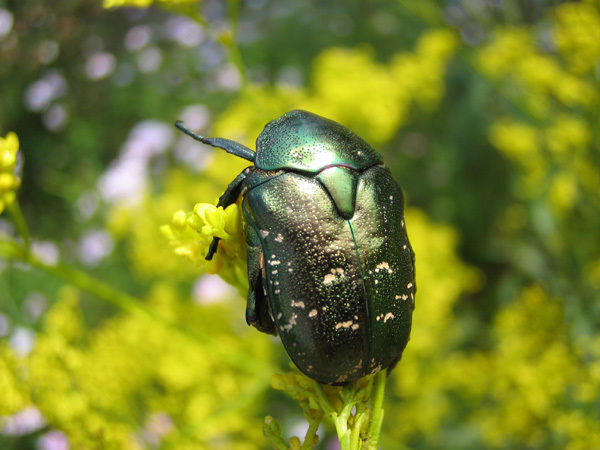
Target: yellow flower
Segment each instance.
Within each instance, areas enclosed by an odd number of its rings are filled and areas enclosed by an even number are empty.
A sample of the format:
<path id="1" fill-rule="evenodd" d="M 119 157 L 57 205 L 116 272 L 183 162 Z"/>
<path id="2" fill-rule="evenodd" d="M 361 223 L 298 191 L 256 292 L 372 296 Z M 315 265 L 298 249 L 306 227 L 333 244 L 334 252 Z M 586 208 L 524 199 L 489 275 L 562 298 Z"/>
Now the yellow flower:
<path id="1" fill-rule="evenodd" d="M 247 291 L 246 258 L 246 245 L 240 208 L 238 204 L 233 204 L 225 208 L 205 203 L 198 203 L 191 212 L 178 211 L 173 216 L 171 224 L 161 227 L 161 231 L 175 248 L 175 253 L 186 257 L 193 263 L 202 267 L 209 273 L 218 274 L 227 282 L 235 286 L 243 295 Z M 214 237 L 220 238 L 218 250 L 210 261 L 205 260 Z"/>
<path id="2" fill-rule="evenodd" d="M 477 61 L 480 69 L 489 77 L 495 79 L 501 78 L 511 72 L 517 63 L 532 56 L 535 52 L 534 40 L 526 28 L 522 28 L 512 27 L 513 28 L 500 29 L 496 31 L 494 40 L 489 44 L 478 51 Z"/>
<path id="3" fill-rule="evenodd" d="M 13 132 L 9 132 L 5 138 L 0 137 L 0 213 L 2 213 L 6 207 L 13 203 L 16 197 L 16 190 L 20 187 L 21 181 L 19 177 L 14 173 L 17 162 L 17 154 L 19 147 L 19 143 L 17 135 Z"/>
<path id="4" fill-rule="evenodd" d="M 120 7 L 129 7 L 146 8 L 150 6 L 154 3 L 158 3 L 165 6 L 175 6 L 188 3 L 196 3 L 198 0 L 160 0 L 155 2 L 154 0 L 103 0 L 103 8 L 107 9 L 111 8 Z"/>
<path id="5" fill-rule="evenodd" d="M 555 31 L 555 40 L 558 48 L 573 72 L 580 74 L 593 71 L 600 57 L 600 11 L 598 7 L 590 2 L 573 3 L 569 2 L 555 8 L 557 24 Z"/>

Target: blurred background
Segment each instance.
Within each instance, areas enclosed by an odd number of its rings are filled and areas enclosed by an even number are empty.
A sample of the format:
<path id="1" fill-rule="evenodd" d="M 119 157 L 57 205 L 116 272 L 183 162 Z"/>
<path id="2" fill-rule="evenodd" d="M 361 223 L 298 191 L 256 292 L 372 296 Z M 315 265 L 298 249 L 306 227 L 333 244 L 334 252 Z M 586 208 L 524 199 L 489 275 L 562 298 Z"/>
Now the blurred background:
<path id="1" fill-rule="evenodd" d="M 176 255 L 158 229 L 178 210 L 214 201 L 247 162 L 183 137 L 172 125 L 177 118 L 197 132 L 237 140 L 251 147 L 265 123 L 292 109 L 304 108 L 342 123 L 379 149 L 407 195 L 407 230 L 416 253 L 418 289 L 412 339 L 388 382 L 381 448 L 462 449 L 600 449 L 600 5 L 600 1 L 499 0 L 231 1 L 0 0 L 0 137 L 15 131 L 21 144 L 16 169 L 22 179 L 17 201 L 28 224 L 35 268 L 21 254 L 6 252 L 0 259 L 0 449 L 269 448 L 260 431 L 266 414 L 280 419 L 285 437 L 304 433 L 300 407 L 268 385 L 271 375 L 290 369 L 280 342 L 249 327 L 244 322 L 245 299 L 233 288 Z M 0 246 L 24 238 L 14 207 L 0 215 Z M 335 432 L 322 428 L 320 449 L 336 448 Z"/>

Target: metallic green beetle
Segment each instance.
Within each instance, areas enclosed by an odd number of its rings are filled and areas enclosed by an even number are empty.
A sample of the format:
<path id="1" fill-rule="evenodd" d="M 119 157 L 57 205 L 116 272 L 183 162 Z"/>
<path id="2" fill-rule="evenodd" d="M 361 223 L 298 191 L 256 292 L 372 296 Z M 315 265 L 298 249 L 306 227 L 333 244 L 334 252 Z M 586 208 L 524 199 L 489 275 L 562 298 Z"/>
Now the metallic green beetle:
<path id="1" fill-rule="evenodd" d="M 413 252 L 409 243 L 404 222 L 402 191 L 384 164 L 381 155 L 362 139 L 338 123 L 305 111 L 294 110 L 267 124 L 257 140 L 256 152 L 234 141 L 199 136 L 177 122 L 177 127 L 195 139 L 255 163 L 237 176 L 220 198 L 218 205 L 226 207 L 243 195 L 242 209 L 246 226 L 249 291 L 247 299 L 246 321 L 261 331 L 279 335 L 291 359 L 303 373 L 323 384 L 345 385 L 366 375 L 396 365 L 409 339 L 416 288 Z M 211 260 L 218 247 L 218 238 L 214 238 L 206 258 Z"/>

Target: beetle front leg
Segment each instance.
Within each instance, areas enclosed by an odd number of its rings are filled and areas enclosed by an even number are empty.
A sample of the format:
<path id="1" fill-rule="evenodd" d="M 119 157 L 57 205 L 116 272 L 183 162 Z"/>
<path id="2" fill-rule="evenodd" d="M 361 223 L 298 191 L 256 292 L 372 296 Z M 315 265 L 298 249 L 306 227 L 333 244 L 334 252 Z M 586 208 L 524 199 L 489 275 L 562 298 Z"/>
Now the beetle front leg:
<path id="1" fill-rule="evenodd" d="M 224 209 L 237 201 L 242 192 L 243 187 L 243 183 L 246 178 L 249 168 L 246 168 L 230 183 L 228 187 L 219 199 L 217 207 L 223 207 Z M 215 236 L 212 241 L 205 259 L 209 261 L 211 260 L 217 251 L 220 238 Z"/>

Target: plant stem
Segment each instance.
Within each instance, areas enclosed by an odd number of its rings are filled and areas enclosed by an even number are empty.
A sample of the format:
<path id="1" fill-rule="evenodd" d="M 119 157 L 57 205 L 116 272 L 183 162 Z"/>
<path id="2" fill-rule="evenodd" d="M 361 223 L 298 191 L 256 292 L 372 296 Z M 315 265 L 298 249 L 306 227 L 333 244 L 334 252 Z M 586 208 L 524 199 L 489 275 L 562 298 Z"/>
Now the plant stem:
<path id="1" fill-rule="evenodd" d="M 28 226 L 23 214 L 18 200 L 16 200 L 7 208 L 12 217 L 18 233 L 22 239 L 25 247 L 27 251 L 29 251 L 30 245 L 30 235 Z"/>
<path id="2" fill-rule="evenodd" d="M 230 53 L 230 58 L 238 70 L 240 75 L 243 91 L 248 87 L 248 82 L 245 64 L 244 64 L 239 47 L 236 40 L 238 31 L 240 12 L 241 4 L 240 0 L 232 0 L 229 2 L 231 25 L 231 38 L 225 43 Z"/>
<path id="3" fill-rule="evenodd" d="M 376 449 L 379 439 L 384 414 L 383 405 L 385 386 L 387 379 L 387 369 L 381 371 L 375 375 L 373 386 L 374 394 L 372 398 L 373 403 L 370 424 L 367 436 L 368 448 Z"/>
<path id="4" fill-rule="evenodd" d="M 272 372 L 273 368 L 265 367 L 265 362 L 248 359 L 244 353 L 225 343 L 216 341 L 209 336 L 174 320 L 170 320 L 158 314 L 143 301 L 93 277 L 81 269 L 60 263 L 54 264 L 47 264 L 38 259 L 22 242 L 9 238 L 0 238 L 0 248 L 4 248 L 3 254 L 8 259 L 22 262 L 73 285 L 97 298 L 112 304 L 121 309 L 133 314 L 137 314 L 164 326 L 176 333 L 200 343 L 213 348 L 213 354 L 225 363 L 233 366 L 243 371 L 264 378 L 264 386 L 267 387 L 268 374 Z"/>

